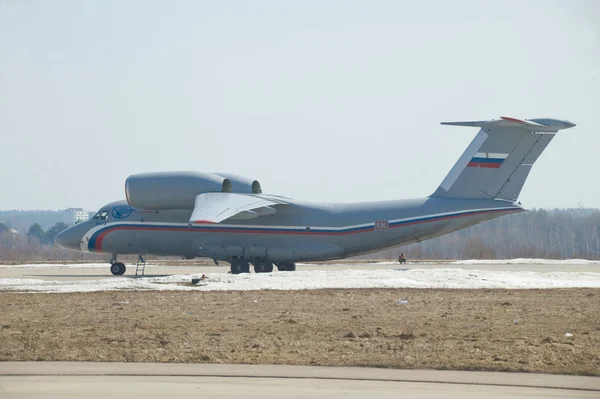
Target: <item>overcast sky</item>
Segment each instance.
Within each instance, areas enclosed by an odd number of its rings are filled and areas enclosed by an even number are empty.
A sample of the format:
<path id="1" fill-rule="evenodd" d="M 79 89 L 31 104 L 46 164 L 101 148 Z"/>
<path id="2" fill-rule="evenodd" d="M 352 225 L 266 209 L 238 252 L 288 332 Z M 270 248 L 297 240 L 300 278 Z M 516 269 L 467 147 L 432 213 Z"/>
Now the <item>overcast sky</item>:
<path id="1" fill-rule="evenodd" d="M 225 171 L 259 179 L 265 192 L 314 201 L 342 202 L 419 197 L 432 194 L 477 132 L 475 128 L 441 127 L 440 121 L 479 120 L 509 116 L 523 118 L 551 117 L 572 120 L 578 127 L 559 133 L 535 165 L 519 198 L 525 207 L 600 207 L 600 2 L 591 1 L 275 1 L 0 1 L 0 209 L 53 209 L 79 206 L 93 210 L 112 200 L 124 199 L 124 180 L 132 173 L 168 170 Z"/>

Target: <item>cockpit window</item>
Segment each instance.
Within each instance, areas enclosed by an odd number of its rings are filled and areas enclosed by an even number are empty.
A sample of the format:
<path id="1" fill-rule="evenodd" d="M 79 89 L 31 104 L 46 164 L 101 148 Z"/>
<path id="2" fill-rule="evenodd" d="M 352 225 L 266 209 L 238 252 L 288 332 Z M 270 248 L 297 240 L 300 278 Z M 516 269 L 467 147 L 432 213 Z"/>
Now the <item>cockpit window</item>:
<path id="1" fill-rule="evenodd" d="M 108 211 L 100 211 L 95 215 L 94 215 L 92 219 L 101 220 L 106 220 L 108 217 Z"/>

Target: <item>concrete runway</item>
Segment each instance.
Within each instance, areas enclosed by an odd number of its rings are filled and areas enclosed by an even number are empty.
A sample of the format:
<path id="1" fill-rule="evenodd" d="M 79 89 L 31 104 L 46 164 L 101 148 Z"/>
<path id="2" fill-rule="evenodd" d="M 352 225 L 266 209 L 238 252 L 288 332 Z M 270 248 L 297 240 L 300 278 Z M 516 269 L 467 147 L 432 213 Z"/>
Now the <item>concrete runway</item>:
<path id="1" fill-rule="evenodd" d="M 416 370 L 260 365 L 184 364 L 54 362 L 1 362 L 0 367 L 0 398 L 21 398 L 110 397 L 115 399 L 143 395 L 150 398 L 177 397 L 198 397 L 295 398 L 316 397 L 339 398 L 394 398 L 403 397 L 436 398 L 573 398 L 600 398 L 600 378 L 562 375 Z"/>
<path id="2" fill-rule="evenodd" d="M 420 263 L 401 265 L 397 263 L 382 264 L 378 263 L 351 263 L 345 264 L 340 262 L 339 264 L 299 264 L 296 269 L 300 271 L 308 270 L 329 270 L 333 271 L 350 270 L 375 270 L 400 268 L 405 269 L 449 269 L 503 271 L 561 272 L 600 272 L 600 264 L 563 264 L 559 263 L 521 264 L 453 264 L 447 263 L 425 264 Z M 99 264 L 91 266 L 79 266 L 74 264 L 68 266 L 36 267 L 32 265 L 22 266 L 0 266 L 0 278 L 14 278 L 50 280 L 90 280 L 107 278 L 111 276 L 108 264 Z M 154 264 L 150 261 L 146 268 L 145 277 L 184 274 L 215 273 L 228 273 L 229 265 L 225 263 L 219 266 L 163 266 Z M 125 276 L 135 275 L 135 265 L 128 264 Z"/>

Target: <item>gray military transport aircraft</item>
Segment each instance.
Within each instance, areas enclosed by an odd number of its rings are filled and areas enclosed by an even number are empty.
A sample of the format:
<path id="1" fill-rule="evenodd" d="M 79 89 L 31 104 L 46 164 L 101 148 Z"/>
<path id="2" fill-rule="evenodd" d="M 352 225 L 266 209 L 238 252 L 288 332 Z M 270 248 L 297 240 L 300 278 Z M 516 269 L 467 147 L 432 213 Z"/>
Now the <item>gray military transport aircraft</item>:
<path id="1" fill-rule="evenodd" d="M 553 119 L 537 119 L 521 120 L 502 116 L 499 120 L 467 122 L 448 122 L 443 125 L 479 127 L 480 131 L 433 194 L 424 198 L 343 204 L 303 202 L 279 196 L 264 194 L 257 180 L 224 173 L 170 172 L 136 174 L 127 178 L 125 185 L 126 200 L 108 204 L 100 209 L 90 220 L 74 225 L 58 235 L 55 241 L 59 246 L 79 251 L 112 254 L 110 270 L 115 275 L 122 275 L 127 267 L 116 260 L 118 254 L 148 254 L 186 258 L 205 257 L 230 262 L 232 274 L 249 273 L 251 263 L 257 273 L 272 272 L 275 264 L 280 271 L 295 271 L 295 262 L 339 259 L 421 241 L 448 233 L 497 217 L 526 210 L 516 200 L 534 163 L 559 130 L 575 127 L 572 122 Z"/>

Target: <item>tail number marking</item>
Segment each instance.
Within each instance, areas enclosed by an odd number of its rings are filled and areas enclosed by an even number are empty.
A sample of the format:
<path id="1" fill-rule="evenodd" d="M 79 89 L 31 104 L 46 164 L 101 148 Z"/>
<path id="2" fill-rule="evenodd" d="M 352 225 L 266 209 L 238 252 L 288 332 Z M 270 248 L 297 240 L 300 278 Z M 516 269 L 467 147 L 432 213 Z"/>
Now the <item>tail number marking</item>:
<path id="1" fill-rule="evenodd" d="M 375 221 L 374 228 L 374 230 L 378 231 L 383 230 L 387 230 L 388 228 L 388 221 L 387 221 L 377 220 L 379 221 Z"/>

